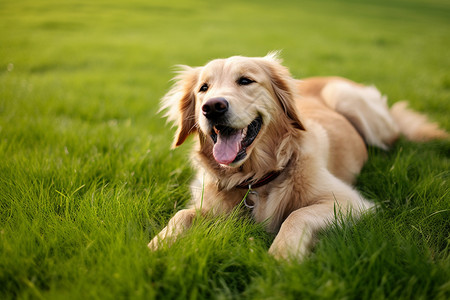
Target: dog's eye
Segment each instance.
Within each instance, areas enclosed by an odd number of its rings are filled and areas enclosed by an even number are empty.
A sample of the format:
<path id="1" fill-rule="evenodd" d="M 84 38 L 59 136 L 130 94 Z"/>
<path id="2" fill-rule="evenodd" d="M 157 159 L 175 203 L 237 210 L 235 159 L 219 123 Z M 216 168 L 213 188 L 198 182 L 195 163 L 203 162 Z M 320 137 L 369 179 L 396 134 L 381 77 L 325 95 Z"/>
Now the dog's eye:
<path id="1" fill-rule="evenodd" d="M 200 87 L 199 92 L 205 92 L 207 91 L 209 87 L 207 83 L 205 83 Z"/>
<path id="2" fill-rule="evenodd" d="M 240 77 L 237 81 L 238 84 L 241 85 L 248 85 L 255 82 L 255 81 L 252 80 L 246 77 Z"/>

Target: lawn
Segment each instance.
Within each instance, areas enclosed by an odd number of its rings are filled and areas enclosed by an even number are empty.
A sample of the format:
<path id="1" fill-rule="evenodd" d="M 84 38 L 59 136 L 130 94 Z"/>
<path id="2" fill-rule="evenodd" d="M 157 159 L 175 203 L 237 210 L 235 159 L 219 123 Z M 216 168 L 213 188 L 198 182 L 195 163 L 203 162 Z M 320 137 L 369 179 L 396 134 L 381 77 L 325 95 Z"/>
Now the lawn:
<path id="1" fill-rule="evenodd" d="M 450 299 L 450 141 L 415 144 L 402 139 L 389 153 L 371 147 L 369 160 L 358 180 L 358 190 L 381 207 L 376 213 L 324 231 L 311 256 L 302 263 L 278 262 L 266 253 L 273 238 L 247 216 L 239 213 L 224 219 L 197 219 L 192 229 L 170 248 L 151 253 L 146 244 L 189 199 L 189 186 L 193 173 L 187 161 L 191 142 L 176 150 L 170 150 L 174 129 L 169 128 L 158 112 L 158 102 L 170 86 L 175 64 L 202 65 L 214 58 L 236 55 L 261 56 L 272 50 L 281 49 L 284 62 L 296 78 L 320 75 L 338 75 L 376 86 L 389 96 L 390 103 L 407 98 L 413 108 L 426 113 L 450 131 L 450 4 L 447 0 L 315 1 L 268 1 L 80 0 L 1 0 L 0 5 L 0 299 L 399 299 Z"/>

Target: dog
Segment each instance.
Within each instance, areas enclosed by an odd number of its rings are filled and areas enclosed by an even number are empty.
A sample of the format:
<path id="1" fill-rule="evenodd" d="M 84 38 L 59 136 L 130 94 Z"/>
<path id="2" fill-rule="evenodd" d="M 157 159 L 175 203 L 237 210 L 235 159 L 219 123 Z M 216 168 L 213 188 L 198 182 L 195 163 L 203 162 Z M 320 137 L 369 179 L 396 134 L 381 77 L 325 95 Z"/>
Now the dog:
<path id="1" fill-rule="evenodd" d="M 197 172 L 197 181 L 203 189 L 201 195 L 194 196 L 188 208 L 177 212 L 162 231 L 149 242 L 148 248 L 156 250 L 164 243 L 170 244 L 191 225 L 194 217 L 199 214 L 228 214 L 237 206 L 244 204 L 256 222 L 264 222 L 266 230 L 276 235 L 268 253 L 279 259 L 295 259 L 301 261 L 310 251 L 315 239 L 315 234 L 335 220 L 337 212 L 356 218 L 375 205 L 364 198 L 351 186 L 368 158 L 367 145 L 372 145 L 386 150 L 402 135 L 413 141 L 427 141 L 431 139 L 447 138 L 448 134 L 434 123 L 429 122 L 426 117 L 407 108 L 407 102 L 399 102 L 389 108 L 385 97 L 373 86 L 365 86 L 340 77 L 319 77 L 302 80 L 295 80 L 276 53 L 270 53 L 264 57 L 248 57 L 236 56 L 224 59 L 216 59 L 201 67 L 182 66 L 174 85 L 161 101 L 161 109 L 166 112 L 166 117 L 177 126 L 173 147 L 178 147 L 191 135 L 196 136 L 196 148 L 193 152 L 193 165 Z"/>

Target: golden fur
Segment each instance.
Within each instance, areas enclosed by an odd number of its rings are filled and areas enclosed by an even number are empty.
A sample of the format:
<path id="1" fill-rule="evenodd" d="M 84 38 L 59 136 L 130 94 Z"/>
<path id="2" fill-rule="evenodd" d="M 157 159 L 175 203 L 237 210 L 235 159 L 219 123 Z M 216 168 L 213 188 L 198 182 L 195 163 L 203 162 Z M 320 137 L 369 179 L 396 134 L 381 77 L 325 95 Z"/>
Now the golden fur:
<path id="1" fill-rule="evenodd" d="M 178 126 L 174 143 L 175 147 L 181 145 L 189 135 L 196 135 L 197 145 L 193 153 L 193 165 L 197 170 L 197 186 L 204 187 L 203 200 L 200 193 L 195 193 L 189 208 L 179 211 L 168 224 L 149 244 L 150 249 L 156 250 L 163 240 L 173 242 L 179 234 L 189 227 L 198 210 L 204 213 L 226 214 L 240 203 L 248 190 L 235 187 L 246 180 L 258 180 L 270 171 L 280 171 L 280 175 L 269 183 L 255 189 L 259 197 L 249 194 L 249 200 L 255 205 L 251 212 L 256 222 L 266 222 L 268 231 L 275 233 L 276 237 L 268 252 L 276 257 L 303 259 L 314 239 L 314 233 L 333 221 L 337 210 L 357 216 L 373 205 L 363 198 L 351 185 L 367 159 L 366 143 L 386 149 L 403 133 L 411 140 L 423 140 L 446 137 L 446 133 L 427 121 L 425 117 L 407 109 L 405 104 L 394 105 L 391 113 L 385 99 L 376 88 L 360 85 L 346 79 L 336 77 L 314 78 L 299 81 L 292 78 L 287 68 L 283 67 L 275 53 L 259 58 L 234 57 L 214 60 L 202 67 L 193 68 L 183 67 L 176 79 L 175 85 L 162 100 L 162 109 L 167 111 L 167 118 Z M 237 129 L 246 128 L 258 115 L 262 120 L 262 127 L 255 139 L 247 149 L 245 158 L 228 164 L 218 163 L 213 156 L 214 141 L 209 135 L 216 128 L 204 115 L 202 106 L 213 97 L 221 97 L 229 103 L 227 114 L 227 125 Z M 243 85 L 236 82 L 243 77 L 252 79 L 252 83 Z M 206 83 L 207 91 L 201 91 Z M 415 126 L 406 126 L 405 121 Z"/>

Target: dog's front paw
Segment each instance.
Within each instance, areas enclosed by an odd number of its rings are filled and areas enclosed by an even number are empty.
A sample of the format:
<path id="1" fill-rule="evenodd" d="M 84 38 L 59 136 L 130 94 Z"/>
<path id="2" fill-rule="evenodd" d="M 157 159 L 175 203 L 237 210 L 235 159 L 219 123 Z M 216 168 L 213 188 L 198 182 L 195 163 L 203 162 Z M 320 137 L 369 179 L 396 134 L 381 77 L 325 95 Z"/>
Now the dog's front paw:
<path id="1" fill-rule="evenodd" d="M 197 212 L 195 209 L 184 209 L 176 213 L 171 219 L 166 227 L 157 235 L 152 239 L 148 245 L 149 249 L 155 251 L 162 248 L 163 244 L 164 246 L 168 245 L 169 246 L 175 242 L 178 236 L 184 232 L 189 226 L 190 228 L 193 218 L 196 216 Z"/>
<path id="2" fill-rule="evenodd" d="M 157 236 L 151 240 L 148 245 L 148 248 L 153 251 L 157 251 L 159 249 L 160 245 L 160 241 L 158 236 Z"/>
<path id="3" fill-rule="evenodd" d="M 310 247 L 311 237 L 305 233 L 292 236 L 293 235 L 286 235 L 281 232 L 281 234 L 278 234 L 269 249 L 268 253 L 278 260 L 291 260 L 299 262 L 303 261 L 307 257 L 310 252 Z"/>
<path id="4" fill-rule="evenodd" d="M 162 243 L 163 241 L 166 237 L 167 230 L 168 230 L 166 226 L 162 231 L 151 240 L 148 245 L 148 248 L 153 251 L 158 251 L 156 250 L 161 249 Z"/>
<path id="5" fill-rule="evenodd" d="M 282 245 L 272 244 L 270 248 L 269 249 L 268 253 L 278 260 L 285 260 L 301 262 L 302 261 L 306 258 L 309 252 L 309 251 L 308 247 L 301 246 L 299 247 L 291 247 L 284 245 Z"/>

